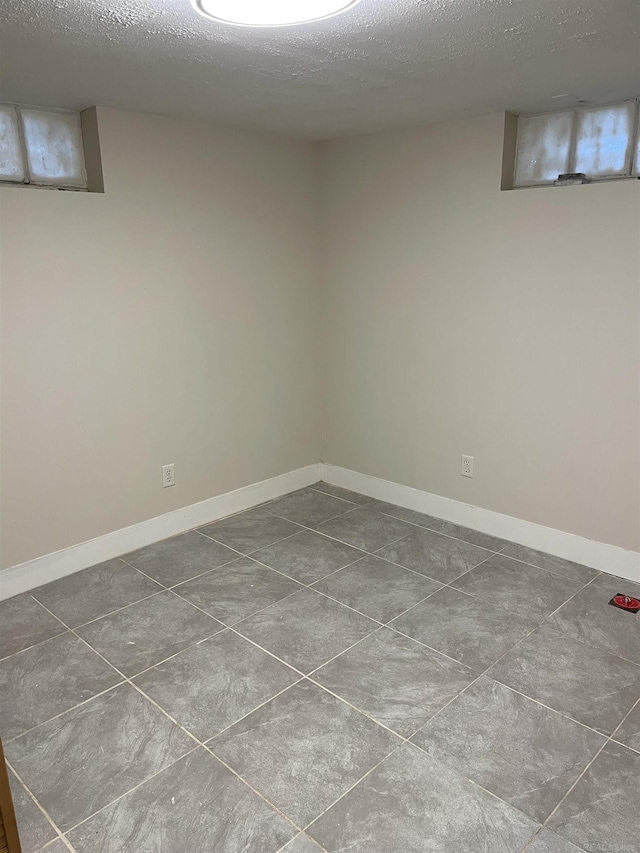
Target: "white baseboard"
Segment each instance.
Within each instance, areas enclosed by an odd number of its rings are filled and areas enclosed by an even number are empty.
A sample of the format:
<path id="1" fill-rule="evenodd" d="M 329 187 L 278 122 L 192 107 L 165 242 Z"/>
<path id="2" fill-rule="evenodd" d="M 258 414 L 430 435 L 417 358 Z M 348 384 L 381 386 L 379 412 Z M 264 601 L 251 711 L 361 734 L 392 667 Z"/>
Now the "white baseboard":
<path id="1" fill-rule="evenodd" d="M 0 571 L 0 601 L 101 562 L 120 556 L 163 539 L 203 525 L 312 484 L 319 480 L 434 516 L 592 567 L 640 584 L 640 553 L 599 542 L 409 487 L 328 464 L 318 463 L 270 478 L 104 535 L 97 538 Z"/>
<path id="2" fill-rule="evenodd" d="M 640 553 L 572 534 L 475 506 L 336 466 L 322 463 L 321 468 L 322 481 L 358 492 L 367 496 L 395 504 L 458 524 L 603 571 L 640 584 Z"/>
<path id="3" fill-rule="evenodd" d="M 320 464 L 317 463 L 220 495 L 104 535 L 89 541 L 64 549 L 6 569 L 0 572 L 0 601 L 93 565 L 125 554 L 142 547 L 238 512 L 312 484 L 320 479 Z"/>

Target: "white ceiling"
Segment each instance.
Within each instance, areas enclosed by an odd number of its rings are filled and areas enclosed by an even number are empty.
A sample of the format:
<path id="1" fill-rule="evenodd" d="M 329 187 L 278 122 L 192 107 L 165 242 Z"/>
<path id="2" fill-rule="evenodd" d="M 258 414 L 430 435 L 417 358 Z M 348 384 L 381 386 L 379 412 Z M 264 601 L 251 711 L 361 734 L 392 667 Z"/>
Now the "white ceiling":
<path id="1" fill-rule="evenodd" d="M 553 109 L 582 100 L 599 102 L 640 95 L 640 0 L 364 0 L 342 15 L 311 24 L 281 29 L 248 29 L 219 24 L 199 16 L 186 0 L 3 0 L 1 100 L 78 109 L 96 104 L 207 119 L 223 125 L 261 129 L 319 139 L 436 122 L 497 110 L 534 111 Z M 551 96 L 568 92 L 574 97 L 551 100 Z"/>

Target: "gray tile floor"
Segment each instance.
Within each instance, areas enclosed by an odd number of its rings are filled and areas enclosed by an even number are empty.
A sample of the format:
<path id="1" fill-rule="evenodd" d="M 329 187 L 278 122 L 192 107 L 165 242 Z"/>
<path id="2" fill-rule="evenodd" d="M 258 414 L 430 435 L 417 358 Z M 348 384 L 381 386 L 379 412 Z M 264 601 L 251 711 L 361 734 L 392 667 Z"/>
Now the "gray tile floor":
<path id="1" fill-rule="evenodd" d="M 640 586 L 456 525 L 320 483 L 262 506 L 96 566 L 0 604 L 0 723 L 25 853 L 294 853 L 639 853 L 636 818 L 640 799 L 640 618 L 607 606 L 618 590 L 640 596 Z"/>

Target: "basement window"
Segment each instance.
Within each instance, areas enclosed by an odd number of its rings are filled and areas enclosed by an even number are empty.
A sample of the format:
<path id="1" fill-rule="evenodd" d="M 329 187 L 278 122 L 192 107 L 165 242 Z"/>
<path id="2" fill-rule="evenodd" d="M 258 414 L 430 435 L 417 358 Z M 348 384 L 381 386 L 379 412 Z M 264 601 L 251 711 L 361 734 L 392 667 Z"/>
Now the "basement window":
<path id="1" fill-rule="evenodd" d="M 552 185 L 559 175 L 570 173 L 583 173 L 588 181 L 593 181 L 637 177 L 640 173 L 640 145 L 639 108 L 637 100 L 629 100 L 621 103 L 596 107 L 581 107 L 573 110 L 518 117 L 513 187 Z"/>
<path id="2" fill-rule="evenodd" d="M 16 185 L 29 185 L 74 190 L 87 190 L 87 183 L 80 114 L 71 112 L 58 111 L 8 104 L 0 104 L 0 183 Z"/>

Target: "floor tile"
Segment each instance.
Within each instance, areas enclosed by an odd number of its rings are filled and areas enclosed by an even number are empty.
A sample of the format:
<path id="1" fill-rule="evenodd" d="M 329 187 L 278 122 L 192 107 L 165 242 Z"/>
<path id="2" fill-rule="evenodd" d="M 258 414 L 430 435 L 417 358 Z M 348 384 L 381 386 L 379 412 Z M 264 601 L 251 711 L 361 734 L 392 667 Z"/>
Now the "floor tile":
<path id="1" fill-rule="evenodd" d="M 368 505 L 368 509 L 376 511 L 413 524 L 424 527 L 429 527 L 438 520 L 431 516 L 403 507 L 399 506 L 383 501 L 376 500 Z"/>
<path id="2" fill-rule="evenodd" d="M 238 554 L 194 530 L 181 535 L 156 543 L 126 555 L 123 559 L 165 586 L 172 586 L 237 559 Z"/>
<path id="3" fill-rule="evenodd" d="M 299 826 L 303 827 L 323 811 L 401 742 L 388 731 L 313 684 L 304 682 L 294 686 L 254 712 L 208 743 L 208 747 Z"/>
<path id="4" fill-rule="evenodd" d="M 63 838 L 59 838 L 54 841 L 42 849 L 41 853 L 69 853 L 69 848 L 62 839 Z"/>
<path id="5" fill-rule="evenodd" d="M 373 511 L 365 507 L 335 518 L 317 526 L 320 531 L 341 541 L 367 551 L 374 551 L 411 533 L 416 528 L 397 519 Z"/>
<path id="6" fill-rule="evenodd" d="M 429 525 L 430 529 L 494 552 L 502 550 L 506 545 L 511 544 L 508 541 L 470 528 L 440 519 L 436 519 L 434 523 Z"/>
<path id="7" fill-rule="evenodd" d="M 124 684 L 46 723 L 8 744 L 6 748 L 7 759 L 63 832 L 67 830 L 184 754 L 193 747 L 194 742 L 136 690 L 128 684 Z"/>
<path id="8" fill-rule="evenodd" d="M 441 853 L 511 853 L 522 850 L 538 828 L 537 824 L 509 805 L 497 799 L 409 744 L 405 744 L 379 766 L 307 829 L 308 833 L 329 851 L 348 851 L 352 853 L 425 853 L 432 850 Z"/>
<path id="9" fill-rule="evenodd" d="M 615 733 L 615 739 L 620 742 L 633 749 L 640 752 L 640 701 L 639 701 L 626 718 L 619 729 Z"/>
<path id="10" fill-rule="evenodd" d="M 135 683 L 180 724 L 202 741 L 207 740 L 297 680 L 299 676 L 292 670 L 232 631 L 226 630 L 136 677 Z"/>
<path id="11" fill-rule="evenodd" d="M 370 503 L 372 499 L 366 496 L 341 487 L 322 482 L 318 482 L 309 488 L 352 502 L 356 504 L 363 505 Z"/>
<path id="12" fill-rule="evenodd" d="M 105 690 L 121 681 L 122 677 L 72 633 L 66 633 L 0 662 L 0 734 L 5 742 Z"/>
<path id="13" fill-rule="evenodd" d="M 306 674 L 316 668 L 378 628 L 378 623 L 312 590 L 305 589 L 275 604 L 239 623 L 235 627 L 239 632 Z"/>
<path id="14" fill-rule="evenodd" d="M 497 660 L 539 624 L 537 620 L 526 618 L 510 612 L 500 607 L 453 589 L 445 587 L 392 622 L 391 627 L 481 672 Z"/>
<path id="15" fill-rule="evenodd" d="M 321 491 L 308 488 L 284 496 L 266 504 L 265 509 L 276 515 L 305 526 L 312 526 L 345 513 L 356 508 L 356 504 L 329 495 Z"/>
<path id="16" fill-rule="evenodd" d="M 519 560 L 560 575 L 586 584 L 597 576 L 600 572 L 587 566 L 580 564 L 513 543 L 509 543 L 501 553 L 506 556 Z"/>
<path id="17" fill-rule="evenodd" d="M 78 634 L 111 663 L 129 677 L 222 630 L 222 625 L 171 592 L 167 591 L 84 626 L 78 630 Z"/>
<path id="18" fill-rule="evenodd" d="M 57 837 L 56 831 L 29 794 L 12 772 L 8 769 L 8 775 L 22 849 L 22 853 L 33 853 L 40 850 L 45 845 Z"/>
<path id="19" fill-rule="evenodd" d="M 517 646 L 488 671 L 489 676 L 583 723 L 607 734 L 611 734 L 640 696 L 640 667 L 623 659 L 565 636 L 544 624 Z"/>
<path id="20" fill-rule="evenodd" d="M 639 848 L 637 819 L 640 784 L 640 755 L 610 742 L 603 750 L 548 822 L 549 828 L 561 836 L 589 853 L 635 853 Z"/>
<path id="21" fill-rule="evenodd" d="M 472 545 L 429 530 L 417 530 L 413 528 L 414 532 L 404 539 L 380 550 L 377 555 L 381 557 L 445 583 L 452 581 L 490 557 L 490 552 Z"/>
<path id="22" fill-rule="evenodd" d="M 361 558 L 364 553 L 345 544 L 312 531 L 306 530 L 259 551 L 252 553 L 251 557 L 305 584 L 311 584 Z"/>
<path id="23" fill-rule="evenodd" d="M 200 532 L 220 542 L 245 554 L 267 546 L 296 533 L 301 531 L 300 526 L 286 520 L 273 515 L 261 507 L 223 519 L 201 528 Z"/>
<path id="24" fill-rule="evenodd" d="M 387 628 L 382 628 L 313 674 L 314 679 L 374 719 L 405 737 L 409 737 L 474 680 L 477 673 Z"/>
<path id="25" fill-rule="evenodd" d="M 205 853 L 275 853 L 297 830 L 204 749 L 199 749 L 180 760 L 70 833 L 68 837 L 78 853 L 180 853 Z"/>
<path id="26" fill-rule="evenodd" d="M 584 853 L 580 849 L 563 839 L 543 827 L 526 848 L 525 853 Z"/>
<path id="27" fill-rule="evenodd" d="M 542 619 L 559 607 L 571 596 L 581 588 L 582 584 L 500 555 L 496 555 L 452 583 L 455 587 L 478 597 L 509 609 L 513 613 L 526 617 Z"/>
<path id="28" fill-rule="evenodd" d="M 640 665 L 640 617 L 607 604 L 615 594 L 620 592 L 640 599 L 640 585 L 608 575 L 602 574 L 582 590 L 553 616 L 551 622 L 565 634 L 634 661 Z"/>
<path id="29" fill-rule="evenodd" d="M 440 588 L 440 584 L 424 576 L 412 572 L 374 556 L 367 556 L 315 584 L 314 588 L 369 616 L 382 622 L 387 622 L 414 605 Z"/>
<path id="30" fill-rule="evenodd" d="M 0 624 L 2 628 L 0 635 L 0 659 L 13 654 L 64 632 L 66 628 L 53 616 L 32 598 L 27 592 L 9 599 L 0 602 Z"/>
<path id="31" fill-rule="evenodd" d="M 40 851 L 37 853 L 69 853 L 69 848 L 61 838 L 57 838 Z"/>
<path id="32" fill-rule="evenodd" d="M 323 853 L 322 849 L 308 836 L 303 833 L 301 833 L 281 849 L 281 853 Z"/>
<path id="33" fill-rule="evenodd" d="M 32 591 L 32 595 L 66 624 L 73 628 L 161 591 L 162 587 L 133 568 L 118 559 L 114 559 L 62 578 Z"/>
<path id="34" fill-rule="evenodd" d="M 292 594 L 301 588 L 299 584 L 275 571 L 271 570 L 248 558 L 241 558 L 233 563 L 195 579 L 176 588 L 175 592 L 188 601 L 215 617 L 228 624 L 232 624 Z"/>
<path id="35" fill-rule="evenodd" d="M 435 758 L 522 811 L 536 821 L 543 823 L 606 741 L 604 737 L 487 678 L 481 678 L 426 724 L 411 740 Z"/>

